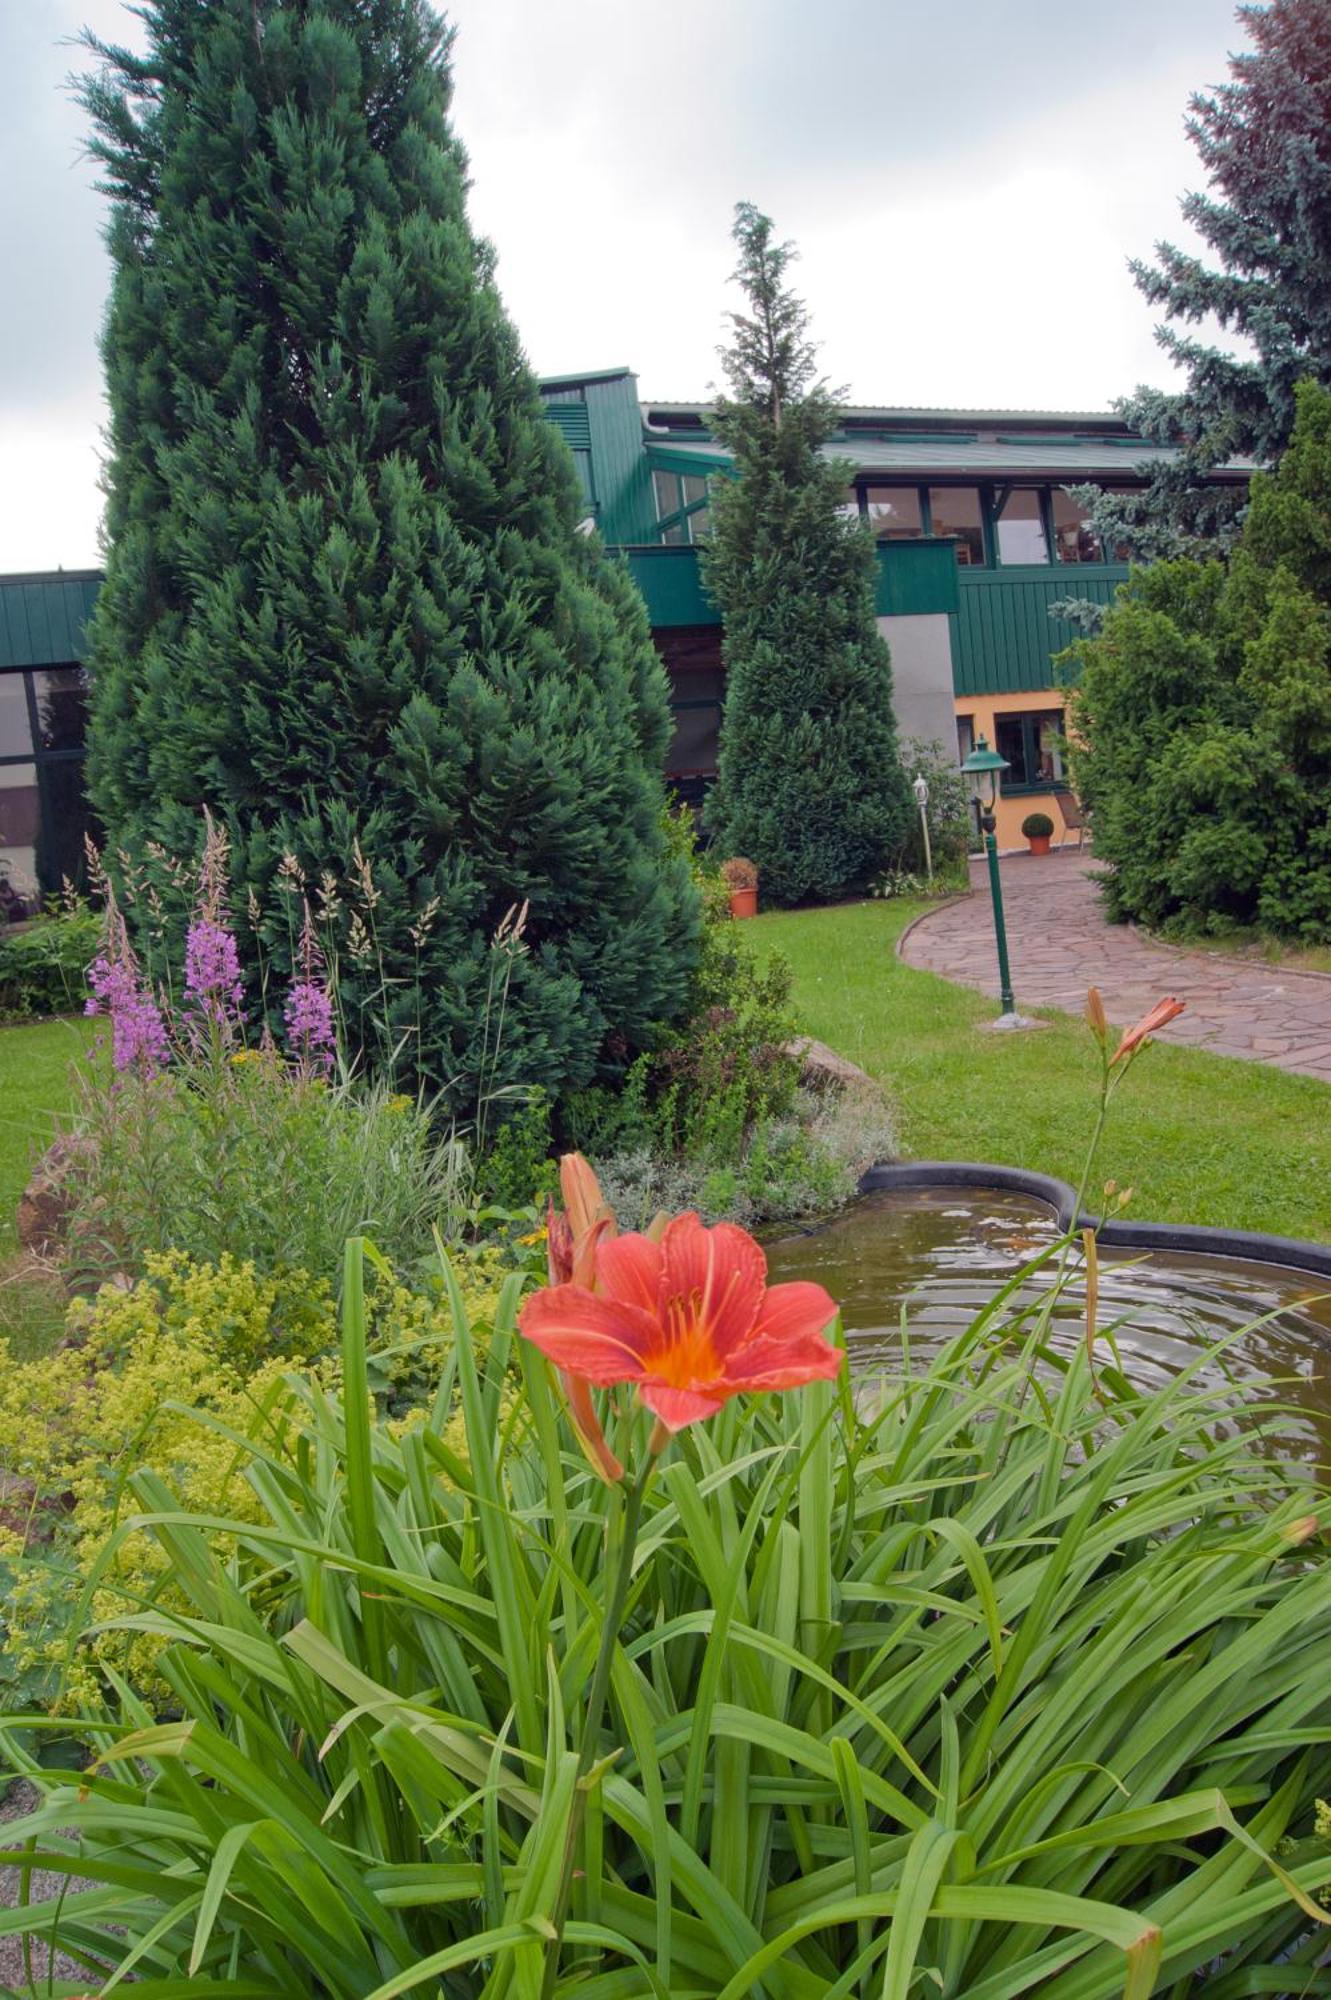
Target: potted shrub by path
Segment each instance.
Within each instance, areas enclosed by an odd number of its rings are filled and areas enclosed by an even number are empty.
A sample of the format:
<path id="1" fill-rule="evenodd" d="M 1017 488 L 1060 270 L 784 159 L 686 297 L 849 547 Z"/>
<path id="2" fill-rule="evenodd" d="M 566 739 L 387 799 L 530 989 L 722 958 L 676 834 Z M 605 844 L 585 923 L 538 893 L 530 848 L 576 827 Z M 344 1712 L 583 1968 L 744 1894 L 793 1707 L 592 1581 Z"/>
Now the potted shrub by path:
<path id="1" fill-rule="evenodd" d="M 1021 832 L 1028 840 L 1031 854 L 1042 855 L 1048 854 L 1050 850 L 1050 841 L 1054 828 L 1053 820 L 1044 812 L 1034 812 L 1026 816 L 1022 823 Z"/>
<path id="2" fill-rule="evenodd" d="M 733 918 L 748 918 L 757 915 L 758 870 L 753 862 L 741 857 L 736 857 L 722 862 L 719 872 L 728 889 L 730 912 Z"/>

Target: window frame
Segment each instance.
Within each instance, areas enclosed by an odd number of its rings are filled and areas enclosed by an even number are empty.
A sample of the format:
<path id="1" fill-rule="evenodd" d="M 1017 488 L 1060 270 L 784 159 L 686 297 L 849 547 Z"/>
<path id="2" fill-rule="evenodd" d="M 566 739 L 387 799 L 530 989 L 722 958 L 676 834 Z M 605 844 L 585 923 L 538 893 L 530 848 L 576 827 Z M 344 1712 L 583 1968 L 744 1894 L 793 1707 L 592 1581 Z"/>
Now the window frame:
<path id="1" fill-rule="evenodd" d="M 1041 721 L 1051 718 L 1057 719 L 1060 736 L 1064 733 L 1066 709 L 1046 706 L 1025 710 L 1001 710 L 993 712 L 994 744 L 998 748 L 1000 724 L 1020 723 L 1021 727 L 1024 766 L 1028 771 L 1039 761 L 1036 728 Z M 1002 797 L 1022 798 L 1037 796 L 1053 796 L 1060 792 L 1072 792 L 1071 782 L 1065 771 L 1046 780 L 1042 777 L 1033 782 L 1018 783 L 1010 781 L 1004 773 L 1001 790 Z"/>
<path id="2" fill-rule="evenodd" d="M 21 668 L 0 669 L 4 678 L 21 678 L 23 682 L 31 748 L 25 753 L 0 755 L 0 768 L 32 766 L 37 791 L 41 839 L 49 854 L 56 849 L 57 829 L 48 787 L 42 783 L 43 770 L 52 765 L 86 762 L 87 740 L 81 745 L 54 749 L 46 747 L 42 740 L 40 709 L 35 683 L 36 674 L 71 671 L 87 672 L 81 661 L 65 660 Z M 38 880 L 37 887 L 41 900 L 58 891 L 60 885 L 46 886 Z"/>
<path id="3" fill-rule="evenodd" d="M 942 490 L 976 490 L 979 497 L 983 560 L 973 564 L 958 564 L 958 568 L 996 571 L 1030 569 L 1057 571 L 1115 565 L 1118 559 L 1107 554 L 1102 543 L 1098 563 L 1065 562 L 1059 558 L 1054 519 L 1053 492 L 1070 490 L 1063 482 L 1016 477 L 1005 481 L 966 476 L 922 482 L 888 478 L 881 473 L 857 475 L 854 484 L 860 518 L 872 528 L 868 491 L 897 488 L 915 491 L 921 524 L 919 536 L 900 536 L 876 542 L 879 547 L 936 536 L 930 486 Z M 1004 499 L 1016 488 L 1037 493 L 1040 520 L 1046 551 L 1045 561 L 1038 563 L 1003 563 L 999 557 L 999 510 Z"/>

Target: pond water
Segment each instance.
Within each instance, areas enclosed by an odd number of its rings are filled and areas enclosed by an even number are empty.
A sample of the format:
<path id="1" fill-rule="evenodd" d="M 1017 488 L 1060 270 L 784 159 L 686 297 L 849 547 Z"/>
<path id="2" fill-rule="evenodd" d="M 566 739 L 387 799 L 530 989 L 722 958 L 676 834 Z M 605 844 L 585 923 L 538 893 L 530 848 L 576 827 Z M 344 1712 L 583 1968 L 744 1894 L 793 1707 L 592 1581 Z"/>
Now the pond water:
<path id="1" fill-rule="evenodd" d="M 767 1244 L 771 1282 L 802 1278 L 821 1282 L 841 1305 L 854 1369 L 864 1375 L 893 1370 L 900 1364 L 900 1314 L 904 1304 L 913 1355 L 934 1351 L 965 1327 L 1004 1281 L 1061 1233 L 1050 1210 L 1037 1199 L 1005 1191 L 931 1188 L 872 1192 L 826 1226 Z M 1101 1246 L 1098 1326 L 1111 1329 L 1127 1374 L 1145 1387 L 1160 1382 L 1195 1361 L 1198 1348 L 1272 1313 L 1229 1348 L 1223 1365 L 1207 1364 L 1211 1380 L 1238 1382 L 1256 1407 L 1274 1402 L 1287 1406 L 1291 1443 L 1331 1467 L 1331 1281 L 1284 1266 L 1187 1252 L 1146 1252 Z M 1061 1298 L 1052 1327 L 1053 1345 L 1070 1350 L 1084 1339 L 1085 1294 L 1078 1269 Z M 1022 1302 L 1038 1299 L 1056 1282 L 1060 1259 L 1054 1259 L 1021 1290 Z"/>

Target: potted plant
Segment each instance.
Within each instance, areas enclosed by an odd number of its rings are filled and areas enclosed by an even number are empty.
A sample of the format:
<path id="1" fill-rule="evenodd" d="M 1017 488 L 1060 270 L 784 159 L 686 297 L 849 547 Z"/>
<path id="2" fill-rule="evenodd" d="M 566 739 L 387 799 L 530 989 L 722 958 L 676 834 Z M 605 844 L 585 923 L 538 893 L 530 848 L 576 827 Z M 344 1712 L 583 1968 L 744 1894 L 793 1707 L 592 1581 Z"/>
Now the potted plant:
<path id="1" fill-rule="evenodd" d="M 1044 855 L 1049 853 L 1054 824 L 1050 816 L 1043 812 L 1037 811 L 1028 814 L 1021 824 L 1021 833 L 1027 838 L 1031 854 Z"/>
<path id="2" fill-rule="evenodd" d="M 730 913 L 734 919 L 754 917 L 757 911 L 758 870 L 753 862 L 741 857 L 735 857 L 722 862 L 719 873 L 729 892 Z"/>

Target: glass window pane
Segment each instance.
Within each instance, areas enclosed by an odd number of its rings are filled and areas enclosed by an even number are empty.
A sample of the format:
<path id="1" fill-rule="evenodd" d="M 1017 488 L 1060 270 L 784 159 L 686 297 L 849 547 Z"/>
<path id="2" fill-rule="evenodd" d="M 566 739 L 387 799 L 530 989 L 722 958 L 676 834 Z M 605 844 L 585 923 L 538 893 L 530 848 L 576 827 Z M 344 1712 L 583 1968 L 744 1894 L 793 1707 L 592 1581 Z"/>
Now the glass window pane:
<path id="1" fill-rule="evenodd" d="M 1034 782 L 1044 782 L 1051 785 L 1062 781 L 1064 774 L 1060 745 L 1063 727 L 1063 718 L 1060 712 L 1051 712 L 1032 717 L 1034 746 L 1035 776 Z"/>
<path id="2" fill-rule="evenodd" d="M 692 540 L 696 542 L 710 534 L 711 520 L 711 509 L 705 506 L 688 515 L 688 523 Z"/>
<path id="3" fill-rule="evenodd" d="M 1014 488 L 1003 499 L 997 522 L 997 548 L 999 564 L 1046 564 L 1049 559 L 1041 508 L 1040 491 L 1034 488 Z"/>
<path id="4" fill-rule="evenodd" d="M 0 757 L 32 755 L 32 744 L 24 674 L 20 672 L 7 672 L 0 675 Z"/>
<path id="5" fill-rule="evenodd" d="M 663 542 L 669 545 L 681 545 L 686 543 L 688 539 L 687 530 L 682 522 L 677 521 L 671 526 L 663 530 L 661 537 Z"/>
<path id="6" fill-rule="evenodd" d="M 933 535 L 957 538 L 956 552 L 958 563 L 963 566 L 975 566 L 984 564 L 984 541 L 979 492 L 976 487 L 930 488 L 930 503 Z"/>
<path id="7" fill-rule="evenodd" d="M 1006 759 L 1010 768 L 1002 774 L 1002 784 L 1005 789 L 1015 787 L 1028 787 L 1034 782 L 1028 761 L 1028 736 L 1024 725 L 1027 718 L 1019 713 L 995 717 L 995 746 L 999 754 Z"/>
<path id="8" fill-rule="evenodd" d="M 35 873 L 44 896 L 58 894 L 66 880 L 81 890 L 87 886 L 85 835 L 100 841 L 103 831 L 94 819 L 84 788 L 85 768 L 82 757 L 66 757 L 43 762 L 36 769 L 43 813 L 38 832 Z"/>
<path id="9" fill-rule="evenodd" d="M 1104 560 L 1101 541 L 1082 507 L 1063 488 L 1053 488 L 1052 507 L 1057 560 L 1062 563 L 1097 563 Z"/>
<path id="10" fill-rule="evenodd" d="M 919 538 L 923 532 L 919 489 L 914 487 L 869 487 L 866 492 L 869 519 L 873 525 L 876 539 L 880 541 Z"/>
<path id="11" fill-rule="evenodd" d="M 688 506 L 705 499 L 707 492 L 707 478 L 693 475 L 684 475 L 682 480 L 683 492 L 683 503 Z"/>
<path id="12" fill-rule="evenodd" d="M 39 748 L 52 751 L 82 749 L 85 744 L 89 688 L 86 671 L 78 665 L 33 672 L 33 680 L 38 712 Z"/>
<path id="13" fill-rule="evenodd" d="M 662 520 L 679 511 L 680 506 L 678 478 L 676 474 L 658 470 L 653 472 L 653 480 L 658 520 Z"/>
<path id="14" fill-rule="evenodd" d="M 695 706 L 677 707 L 674 712 L 675 733 L 667 761 L 667 776 L 710 775 L 716 771 L 722 707 L 718 700 Z"/>
<path id="15" fill-rule="evenodd" d="M 0 888 L 0 903 L 11 916 L 14 897 L 35 904 L 38 899 L 38 851 L 41 819 L 36 769 L 32 764 L 0 765 L 0 883 L 8 883 L 8 888 Z"/>

